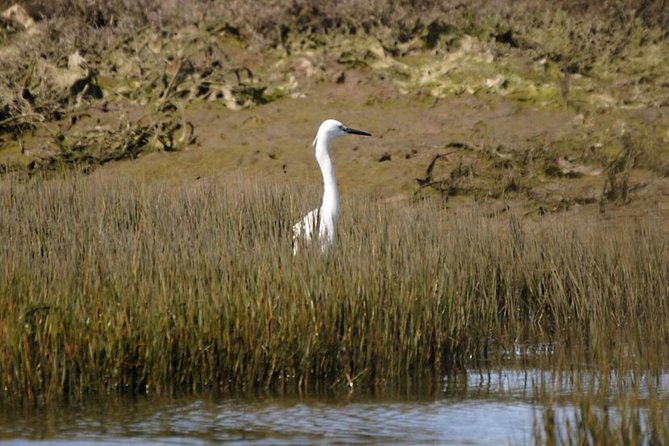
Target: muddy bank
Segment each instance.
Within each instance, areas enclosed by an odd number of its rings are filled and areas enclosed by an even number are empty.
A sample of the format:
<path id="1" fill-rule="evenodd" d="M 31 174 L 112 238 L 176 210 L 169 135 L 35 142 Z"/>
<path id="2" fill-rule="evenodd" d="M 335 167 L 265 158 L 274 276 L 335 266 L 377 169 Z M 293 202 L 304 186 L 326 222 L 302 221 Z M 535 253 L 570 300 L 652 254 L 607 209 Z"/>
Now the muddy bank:
<path id="1" fill-rule="evenodd" d="M 248 30 L 225 10 L 206 11 L 193 3 L 178 21 L 166 5 L 160 20 L 119 3 L 103 7 L 94 3 L 68 16 L 61 10 L 4 9 L 0 39 L 0 62 L 3 79 L 0 88 L 0 164 L 3 174 L 24 177 L 65 170 L 193 181 L 204 176 L 272 176 L 294 187 L 316 187 L 321 183 L 309 146 L 320 120 L 332 117 L 375 133 L 372 140 L 338 142 L 333 154 L 343 194 L 371 193 L 402 202 L 429 200 L 453 206 L 483 203 L 496 212 L 518 205 L 527 216 L 585 209 L 592 213 L 669 212 L 669 69 L 662 60 L 669 47 L 665 33 L 633 9 L 621 10 L 621 17 L 594 11 L 589 22 L 579 20 L 581 12 L 562 8 L 505 8 L 462 11 L 446 8 L 422 14 L 406 8 L 403 22 L 384 20 L 383 11 L 374 20 L 342 21 L 327 10 L 300 9 L 292 21 L 282 17 L 273 31 L 258 17 Z M 413 29 L 405 26 L 414 14 Z"/>

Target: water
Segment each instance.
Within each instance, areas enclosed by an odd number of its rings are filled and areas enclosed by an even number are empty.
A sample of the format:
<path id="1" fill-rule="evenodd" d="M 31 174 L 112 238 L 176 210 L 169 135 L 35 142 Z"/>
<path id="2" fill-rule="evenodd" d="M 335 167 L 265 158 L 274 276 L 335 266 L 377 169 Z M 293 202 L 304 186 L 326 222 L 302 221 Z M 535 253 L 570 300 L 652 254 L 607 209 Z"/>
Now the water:
<path id="1" fill-rule="evenodd" d="M 148 444 L 218 444 L 222 443 L 252 445 L 374 444 L 492 444 L 527 443 L 531 433 L 532 408 L 527 404 L 478 401 L 450 402 L 445 400 L 429 402 L 389 402 L 257 401 L 253 402 L 235 401 L 216 402 L 193 400 L 159 404 L 147 401 L 131 403 L 122 413 L 112 414 L 101 407 L 88 407 L 82 411 L 61 410 L 59 415 L 47 419 L 18 421 L 11 427 L 3 429 L 3 436 L 14 437 L 9 444 L 25 444 L 29 439 L 45 444 L 100 444 L 120 442 Z"/>
<path id="2" fill-rule="evenodd" d="M 78 410 L 62 409 L 46 418 L 13 420 L 3 427 L 2 437 L 11 438 L 9 444 L 24 444 L 29 440 L 45 444 L 99 444 L 125 442 L 144 444 L 217 444 L 224 443 L 249 445 L 376 444 L 506 444 L 527 443 L 531 433 L 532 408 L 530 404 L 487 401 L 348 401 L 227 401 L 181 400 L 159 403 L 147 400 L 133 402 L 124 407 L 116 407 L 114 414 L 103 406 L 87 406 Z"/>
<path id="3" fill-rule="evenodd" d="M 507 369 L 492 373 L 470 373 L 449 379 L 431 395 L 415 395 L 373 397 L 355 391 L 349 394 L 316 398 L 294 396 L 215 399 L 209 396 L 174 398 L 169 399 L 145 396 L 86 401 L 78 405 L 59 406 L 53 405 L 38 410 L 22 411 L 0 409 L 0 444 L 97 445 L 125 443 L 163 445 L 189 444 L 280 445 L 337 445 L 342 444 L 365 445 L 378 444 L 389 445 L 482 445 L 527 444 L 532 442 L 534 417 L 537 407 L 537 385 L 540 381 L 558 383 L 549 372 Z"/>

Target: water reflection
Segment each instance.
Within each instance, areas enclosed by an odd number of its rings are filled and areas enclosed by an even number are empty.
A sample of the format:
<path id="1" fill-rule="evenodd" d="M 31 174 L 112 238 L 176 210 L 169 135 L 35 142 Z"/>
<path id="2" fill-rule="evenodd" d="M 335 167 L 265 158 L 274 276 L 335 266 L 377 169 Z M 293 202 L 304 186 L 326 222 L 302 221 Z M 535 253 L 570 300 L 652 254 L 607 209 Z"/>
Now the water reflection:
<path id="1" fill-rule="evenodd" d="M 127 441 L 156 444 L 197 444 L 226 443 L 250 445 L 271 444 L 279 445 L 344 444 L 487 444 L 527 443 L 531 432 L 532 409 L 529 404 L 488 401 L 345 401 L 235 401 L 175 400 L 170 402 L 147 399 L 116 407 L 111 413 L 104 405 L 87 405 L 76 410 L 60 408 L 46 417 L 5 417 L 2 423 L 2 437 L 18 444 L 24 439 L 41 440 L 48 444 L 65 443 L 74 444 Z"/>
<path id="2" fill-rule="evenodd" d="M 532 442 L 533 416 L 536 412 L 539 389 L 546 385 L 562 388 L 566 392 L 570 385 L 569 379 L 545 371 L 504 369 L 496 372 L 471 372 L 447 378 L 437 394 L 425 395 L 411 393 L 403 397 L 374 397 L 356 392 L 350 395 L 320 398 L 270 397 L 219 399 L 196 397 L 166 399 L 153 397 L 115 398 L 98 401 L 88 401 L 79 405 L 54 406 L 22 413 L 0 408 L 0 440 L 13 444 L 88 444 L 92 442 L 99 444 L 125 442 L 139 444 L 217 444 L 222 443 L 246 445 L 355 444 L 468 444 L 477 445 L 500 444 L 526 444 Z"/>

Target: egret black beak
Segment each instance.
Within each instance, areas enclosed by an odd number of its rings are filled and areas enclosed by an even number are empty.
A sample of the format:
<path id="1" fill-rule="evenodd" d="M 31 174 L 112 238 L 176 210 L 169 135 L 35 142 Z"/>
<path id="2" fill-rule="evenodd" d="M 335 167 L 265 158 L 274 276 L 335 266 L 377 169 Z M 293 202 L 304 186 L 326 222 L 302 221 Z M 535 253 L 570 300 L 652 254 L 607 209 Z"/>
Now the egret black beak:
<path id="1" fill-rule="evenodd" d="M 372 136 L 371 134 L 365 131 L 345 127 L 344 130 L 346 132 L 350 134 L 360 135 L 365 136 Z"/>

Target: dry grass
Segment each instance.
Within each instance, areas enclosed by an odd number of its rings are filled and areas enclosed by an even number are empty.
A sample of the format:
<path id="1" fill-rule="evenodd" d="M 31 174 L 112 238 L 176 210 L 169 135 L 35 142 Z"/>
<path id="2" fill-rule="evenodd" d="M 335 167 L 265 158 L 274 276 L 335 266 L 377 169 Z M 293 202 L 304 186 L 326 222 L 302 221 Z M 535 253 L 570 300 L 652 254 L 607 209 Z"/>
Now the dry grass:
<path id="1" fill-rule="evenodd" d="M 7 178 L 0 183 L 0 295 L 0 377 L 3 400 L 28 400 L 111 392 L 170 392 L 179 389 L 232 390 L 289 386 L 307 387 L 332 385 L 383 386 L 409 379 L 434 379 L 469 360 L 489 359 L 518 342 L 554 342 L 579 361 L 605 362 L 622 347 L 646 366 L 662 362 L 658 352 L 669 336 L 669 248 L 659 222 L 644 218 L 631 227 L 598 227 L 567 220 L 543 230 L 529 231 L 513 218 L 508 225 L 473 212 L 455 213 L 420 206 L 400 209 L 362 198 L 345 206 L 339 243 L 330 257 L 312 251 L 295 260 L 290 253 L 289 226 L 305 208 L 305 197 L 273 184 L 219 184 L 202 180 L 182 187 L 80 176 L 18 183 Z"/>

